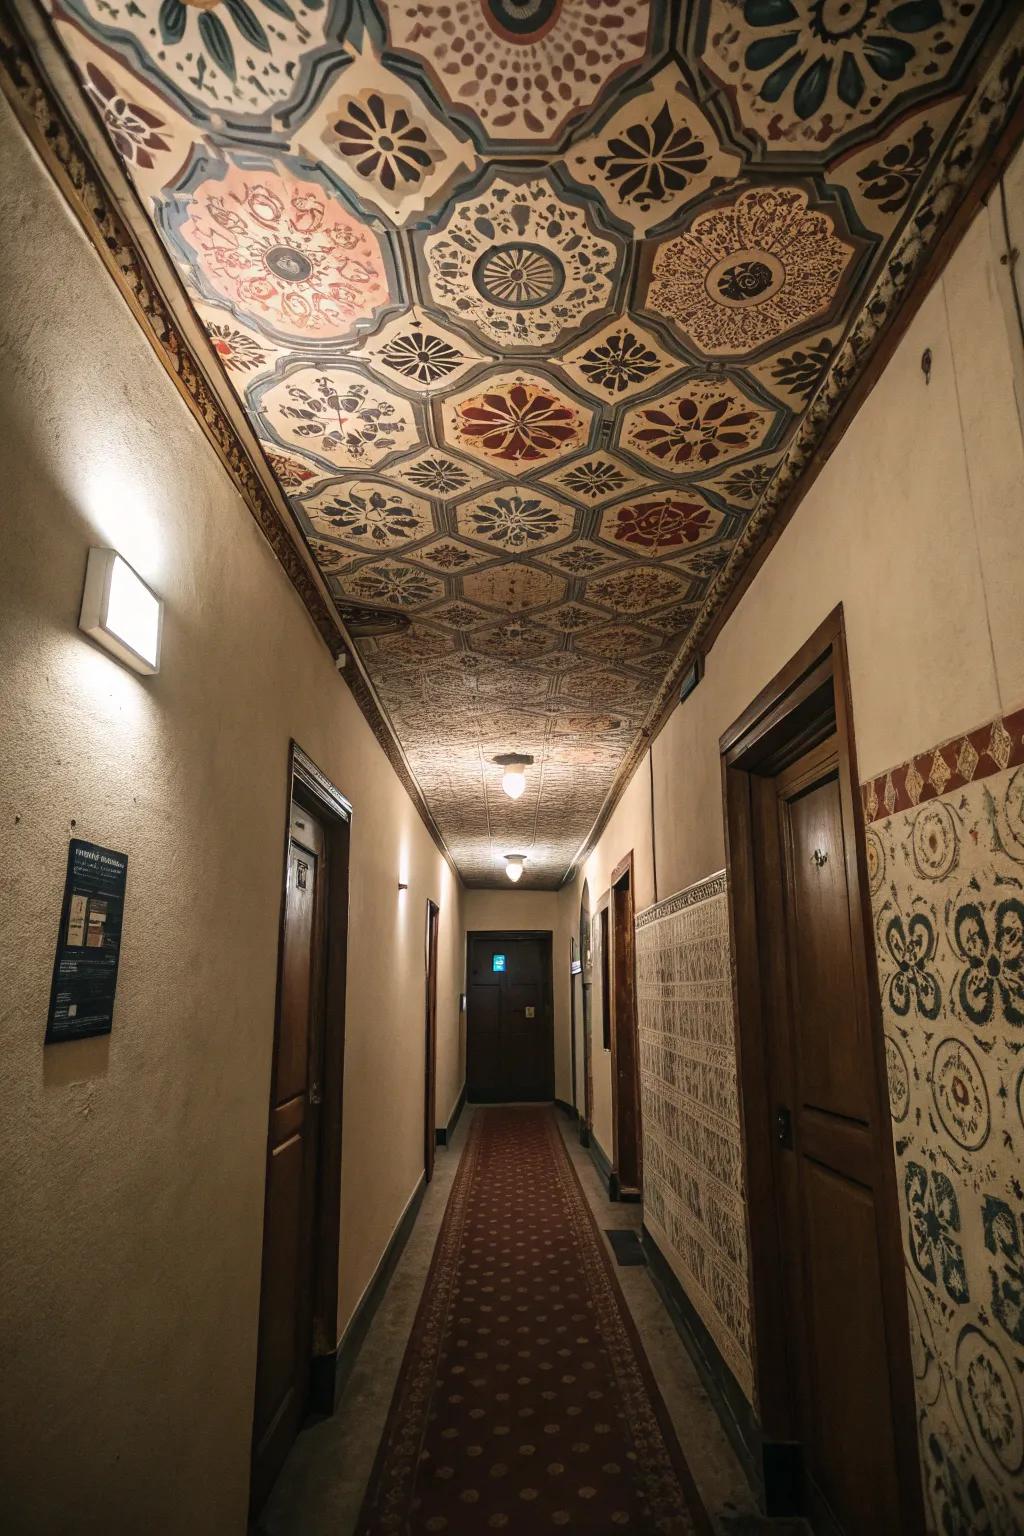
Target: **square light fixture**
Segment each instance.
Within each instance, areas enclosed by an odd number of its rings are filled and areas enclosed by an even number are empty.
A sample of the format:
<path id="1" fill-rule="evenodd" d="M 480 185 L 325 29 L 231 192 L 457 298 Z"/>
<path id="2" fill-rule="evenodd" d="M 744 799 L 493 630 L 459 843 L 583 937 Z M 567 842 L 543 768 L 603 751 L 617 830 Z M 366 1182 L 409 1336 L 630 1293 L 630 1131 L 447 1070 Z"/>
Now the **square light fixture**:
<path id="1" fill-rule="evenodd" d="M 81 629 L 120 660 L 138 672 L 147 675 L 155 674 L 159 669 L 163 611 L 163 604 L 116 550 L 93 547 L 89 552 L 84 592 L 79 624 Z"/>

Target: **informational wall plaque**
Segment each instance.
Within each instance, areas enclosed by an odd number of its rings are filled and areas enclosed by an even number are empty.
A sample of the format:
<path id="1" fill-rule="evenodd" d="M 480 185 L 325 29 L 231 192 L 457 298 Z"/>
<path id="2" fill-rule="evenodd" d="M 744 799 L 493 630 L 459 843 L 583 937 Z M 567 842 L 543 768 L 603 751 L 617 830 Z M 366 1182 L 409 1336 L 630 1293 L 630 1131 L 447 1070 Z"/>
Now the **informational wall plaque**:
<path id="1" fill-rule="evenodd" d="M 75 838 L 69 844 L 67 872 L 53 976 L 45 1042 L 54 1043 L 111 1032 L 118 969 L 128 856 Z"/>

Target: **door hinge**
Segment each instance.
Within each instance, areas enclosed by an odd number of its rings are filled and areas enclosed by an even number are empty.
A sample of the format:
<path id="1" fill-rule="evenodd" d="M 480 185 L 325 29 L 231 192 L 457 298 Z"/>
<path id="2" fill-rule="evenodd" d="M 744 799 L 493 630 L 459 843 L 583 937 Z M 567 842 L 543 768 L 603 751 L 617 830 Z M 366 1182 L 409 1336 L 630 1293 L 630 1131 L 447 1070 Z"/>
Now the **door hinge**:
<path id="1" fill-rule="evenodd" d="M 776 1111 L 775 1120 L 776 1138 L 779 1145 L 790 1150 L 793 1146 L 792 1129 L 792 1122 L 790 1110 L 784 1106 L 779 1106 Z"/>

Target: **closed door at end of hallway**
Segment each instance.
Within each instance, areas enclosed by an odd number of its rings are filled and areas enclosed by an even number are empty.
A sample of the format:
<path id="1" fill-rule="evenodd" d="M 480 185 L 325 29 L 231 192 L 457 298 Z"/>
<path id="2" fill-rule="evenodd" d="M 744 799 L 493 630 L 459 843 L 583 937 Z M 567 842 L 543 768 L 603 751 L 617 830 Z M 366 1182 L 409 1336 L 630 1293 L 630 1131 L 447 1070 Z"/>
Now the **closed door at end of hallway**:
<path id="1" fill-rule="evenodd" d="M 467 1091 L 470 1102 L 547 1101 L 554 1097 L 553 1038 L 551 1002 L 551 934 L 518 935 L 490 934 L 470 935 L 468 953 Z"/>

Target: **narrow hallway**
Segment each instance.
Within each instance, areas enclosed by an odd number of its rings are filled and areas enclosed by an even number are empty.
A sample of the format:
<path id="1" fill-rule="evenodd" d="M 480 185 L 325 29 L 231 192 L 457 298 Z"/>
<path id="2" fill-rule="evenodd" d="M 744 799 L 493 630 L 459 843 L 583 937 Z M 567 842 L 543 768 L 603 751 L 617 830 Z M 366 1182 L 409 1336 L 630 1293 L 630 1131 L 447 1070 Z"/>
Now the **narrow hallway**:
<path id="1" fill-rule="evenodd" d="M 571 1120 L 551 1108 L 468 1108 L 451 1147 L 439 1149 L 434 1181 L 333 1416 L 312 1425 L 298 1438 L 259 1523 L 258 1536 L 375 1536 L 380 1532 L 582 1531 L 798 1531 L 803 1525 L 759 1520 L 749 1484 L 645 1265 L 618 1268 L 605 1231 L 640 1229 L 639 1206 L 611 1202 Z M 655 1507 L 645 1512 L 645 1488 Z"/>
<path id="2" fill-rule="evenodd" d="M 1024 0 L 0 0 L 0 1042 L 0 1536 L 1024 1536 Z"/>

